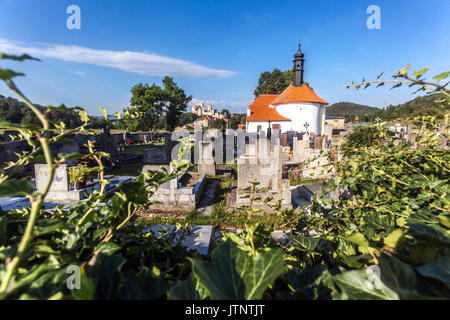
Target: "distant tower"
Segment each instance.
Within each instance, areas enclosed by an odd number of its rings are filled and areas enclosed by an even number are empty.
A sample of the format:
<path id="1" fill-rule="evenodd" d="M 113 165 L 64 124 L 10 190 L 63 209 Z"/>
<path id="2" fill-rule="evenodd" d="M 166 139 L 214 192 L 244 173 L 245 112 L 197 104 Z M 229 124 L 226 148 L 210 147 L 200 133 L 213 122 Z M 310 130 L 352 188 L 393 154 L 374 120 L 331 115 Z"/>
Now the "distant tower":
<path id="1" fill-rule="evenodd" d="M 303 85 L 303 78 L 304 66 L 303 68 L 304 62 L 304 55 L 301 51 L 300 46 L 300 42 L 298 46 L 298 51 L 295 53 L 293 63 L 294 61 L 294 77 L 293 86 L 295 87 L 299 87 Z"/>

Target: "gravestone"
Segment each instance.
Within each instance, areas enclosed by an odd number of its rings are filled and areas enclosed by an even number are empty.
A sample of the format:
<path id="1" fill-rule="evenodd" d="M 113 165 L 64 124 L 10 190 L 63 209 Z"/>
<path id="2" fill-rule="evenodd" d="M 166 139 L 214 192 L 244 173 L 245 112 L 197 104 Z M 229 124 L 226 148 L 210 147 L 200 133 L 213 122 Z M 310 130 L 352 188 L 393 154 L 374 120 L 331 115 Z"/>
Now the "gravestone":
<path id="1" fill-rule="evenodd" d="M 280 142 L 281 146 L 288 146 L 288 137 L 286 133 L 284 133 L 280 135 Z"/>
<path id="2" fill-rule="evenodd" d="M 314 139 L 314 149 L 323 149 L 323 143 L 324 137 L 322 136 L 316 136 Z"/>
<path id="3" fill-rule="evenodd" d="M 116 157 L 118 154 L 117 142 L 116 139 L 114 139 L 110 133 L 110 129 L 107 127 L 103 129 L 101 136 L 102 150 L 107 153 L 112 157 Z"/>
<path id="4" fill-rule="evenodd" d="M 201 174 L 209 175 L 214 176 L 216 175 L 216 168 L 213 155 L 213 142 L 211 141 L 200 141 L 199 144 L 199 155 L 198 172 Z"/>
<path id="5" fill-rule="evenodd" d="M 333 129 L 334 129 L 333 125 L 327 124 L 325 124 L 324 131 L 324 135 L 329 139 L 333 138 L 332 137 Z"/>
<path id="6" fill-rule="evenodd" d="M 70 143 L 65 143 L 61 146 L 60 151 L 60 152 L 65 154 L 80 153 L 80 145 L 77 141 Z M 70 165 L 77 165 L 77 159 L 69 159 L 65 161 L 65 162 Z"/>
<path id="7" fill-rule="evenodd" d="M 293 143 L 293 154 L 294 158 L 299 158 L 304 156 L 305 149 L 309 147 L 309 141 L 305 140 L 299 140 L 298 138 L 294 138 Z"/>
<path id="8" fill-rule="evenodd" d="M 50 186 L 49 192 L 64 192 L 69 190 L 69 182 L 67 166 L 68 165 L 62 164 L 56 166 L 52 182 Z M 45 189 L 47 182 L 49 173 L 47 164 L 35 164 L 35 173 L 36 181 L 35 179 L 36 187 L 37 191 L 41 192 Z"/>

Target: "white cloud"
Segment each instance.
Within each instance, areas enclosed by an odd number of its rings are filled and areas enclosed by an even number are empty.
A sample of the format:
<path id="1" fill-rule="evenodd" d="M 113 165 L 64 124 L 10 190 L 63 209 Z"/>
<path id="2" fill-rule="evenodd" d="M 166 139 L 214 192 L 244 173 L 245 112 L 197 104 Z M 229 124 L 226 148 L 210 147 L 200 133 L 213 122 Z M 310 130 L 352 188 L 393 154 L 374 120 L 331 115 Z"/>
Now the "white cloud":
<path id="1" fill-rule="evenodd" d="M 195 64 L 191 62 L 159 55 L 152 53 L 129 51 L 98 50 L 80 46 L 51 44 L 41 47 L 21 44 L 0 38 L 0 51 L 12 54 L 19 54 L 26 53 L 36 57 L 41 57 L 52 58 L 67 61 L 110 67 L 129 72 L 152 76 L 162 76 L 167 75 L 171 76 L 194 77 L 210 77 L 214 78 L 223 77 L 228 77 L 236 74 L 236 72 L 224 70 L 214 69 Z"/>

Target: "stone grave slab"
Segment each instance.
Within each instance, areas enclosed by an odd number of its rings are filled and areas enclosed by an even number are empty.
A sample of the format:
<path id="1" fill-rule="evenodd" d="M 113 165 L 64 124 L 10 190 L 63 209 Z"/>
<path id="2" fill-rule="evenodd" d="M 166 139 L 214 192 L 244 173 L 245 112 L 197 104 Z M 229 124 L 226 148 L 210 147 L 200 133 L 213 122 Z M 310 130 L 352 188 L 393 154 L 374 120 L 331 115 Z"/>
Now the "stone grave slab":
<path id="1" fill-rule="evenodd" d="M 211 242 L 211 238 L 214 232 L 215 226 L 192 226 L 192 231 L 190 235 L 183 239 L 181 243 L 189 250 L 194 250 L 198 251 L 201 255 L 207 255 L 209 252 Z M 143 234 L 151 232 L 156 236 L 162 236 L 167 233 L 168 234 L 173 234 L 176 230 L 176 226 L 172 225 L 154 225 L 143 230 Z M 183 229 L 176 234 L 174 241 L 177 241 L 183 235 L 184 231 Z"/>

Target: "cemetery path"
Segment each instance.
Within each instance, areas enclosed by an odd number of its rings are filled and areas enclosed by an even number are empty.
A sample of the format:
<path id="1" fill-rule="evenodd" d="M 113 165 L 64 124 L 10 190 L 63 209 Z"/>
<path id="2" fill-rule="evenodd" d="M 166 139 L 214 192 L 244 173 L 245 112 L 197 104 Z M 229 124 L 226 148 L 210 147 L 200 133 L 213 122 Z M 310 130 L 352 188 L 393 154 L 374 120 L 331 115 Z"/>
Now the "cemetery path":
<path id="1" fill-rule="evenodd" d="M 197 215 L 204 216 L 210 216 L 212 211 L 212 208 L 214 204 L 214 198 L 216 187 L 220 180 L 214 179 L 208 181 L 197 209 Z"/>

